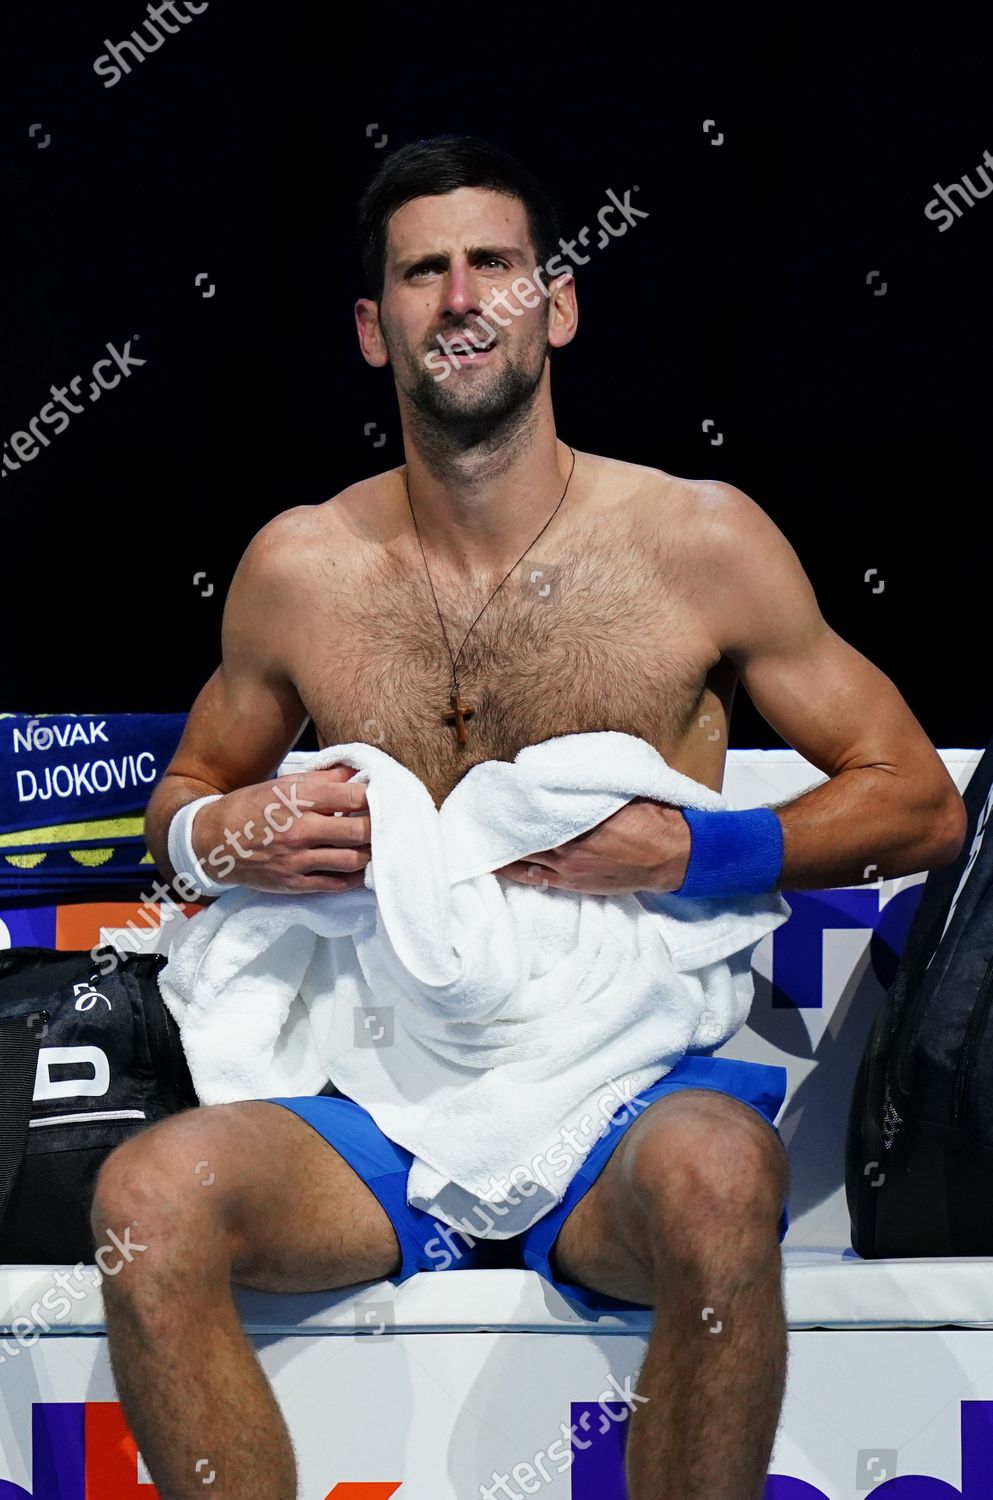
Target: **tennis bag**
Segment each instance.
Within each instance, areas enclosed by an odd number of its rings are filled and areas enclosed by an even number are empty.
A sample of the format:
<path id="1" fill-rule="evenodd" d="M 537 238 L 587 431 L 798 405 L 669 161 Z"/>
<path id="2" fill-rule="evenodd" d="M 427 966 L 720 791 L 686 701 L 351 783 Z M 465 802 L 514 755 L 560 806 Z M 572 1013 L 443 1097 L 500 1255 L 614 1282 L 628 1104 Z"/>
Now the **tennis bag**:
<path id="1" fill-rule="evenodd" d="M 0 950 L 0 1263 L 91 1263 L 96 1249 L 89 1221 L 94 1179 L 105 1157 L 118 1144 L 160 1118 L 198 1104 L 173 1017 L 166 1010 L 156 979 L 167 960 L 164 954 L 129 954 L 107 946 L 90 951 L 59 951 L 35 946 Z"/>
<path id="2" fill-rule="evenodd" d="M 846 1191 L 854 1249 L 864 1258 L 993 1254 L 993 855 L 993 829 L 986 838 L 993 799 L 993 743 L 975 769 L 964 794 L 969 830 L 957 861 L 929 872 L 891 987 L 869 1033 L 850 1102 L 845 1153 Z"/>

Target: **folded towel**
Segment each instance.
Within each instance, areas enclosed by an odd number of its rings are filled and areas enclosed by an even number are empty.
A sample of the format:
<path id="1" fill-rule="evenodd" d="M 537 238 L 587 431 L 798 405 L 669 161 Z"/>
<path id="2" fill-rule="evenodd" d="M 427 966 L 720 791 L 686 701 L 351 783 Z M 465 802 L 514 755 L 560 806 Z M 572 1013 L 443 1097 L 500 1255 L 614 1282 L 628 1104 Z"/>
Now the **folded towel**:
<path id="1" fill-rule="evenodd" d="M 480 1203 L 495 1208 L 501 1220 L 476 1237 L 500 1239 L 519 1233 L 557 1203 L 612 1111 L 672 1068 L 688 1050 L 713 1052 L 745 1024 L 753 995 L 750 958 L 756 943 L 788 918 L 791 910 L 778 892 L 733 900 L 693 899 L 652 892 L 605 897 L 530 886 L 496 877 L 493 870 L 587 832 L 636 797 L 709 810 L 728 806 L 722 795 L 671 768 L 653 746 L 624 732 L 566 734 L 520 750 L 513 762 L 490 760 L 472 767 L 438 809 L 420 778 L 375 746 L 359 742 L 324 748 L 296 769 L 351 765 L 367 788 L 372 847 L 363 888 L 301 895 L 234 887 L 178 930 L 158 982 L 177 1023 L 195 1086 L 202 1103 L 318 1093 L 328 1081 L 367 1110 L 386 1135 L 413 1153 L 407 1200 L 458 1227 Z"/>

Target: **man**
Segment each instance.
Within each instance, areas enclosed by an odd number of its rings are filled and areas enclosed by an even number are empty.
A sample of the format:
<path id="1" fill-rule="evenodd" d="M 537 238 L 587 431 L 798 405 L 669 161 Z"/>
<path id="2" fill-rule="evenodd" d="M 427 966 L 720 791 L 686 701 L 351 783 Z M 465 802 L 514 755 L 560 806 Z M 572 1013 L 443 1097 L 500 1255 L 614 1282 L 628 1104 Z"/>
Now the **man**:
<path id="1" fill-rule="evenodd" d="M 739 490 L 570 450 L 555 434 L 548 359 L 577 333 L 576 283 L 556 252 L 556 218 L 544 193 L 519 163 L 477 138 L 443 137 L 398 149 L 367 189 L 359 215 L 369 296 L 355 305 L 359 345 L 368 364 L 393 368 L 407 462 L 315 506 L 295 506 L 264 526 L 243 554 L 225 606 L 221 664 L 198 696 L 177 754 L 147 808 L 148 844 L 169 875 L 167 832 L 179 810 L 203 799 L 189 833 L 191 857 L 224 881 L 270 891 L 331 893 L 363 883 L 372 832 L 363 789 L 345 766 L 280 779 L 294 810 L 270 821 L 275 772 L 311 717 L 322 745 L 373 742 L 421 777 L 438 806 L 471 766 L 564 733 L 614 728 L 646 738 L 674 768 L 719 791 L 737 681 L 780 735 L 826 774 L 825 782 L 778 809 L 703 814 L 704 825 L 670 806 L 637 800 L 579 839 L 498 874 L 593 894 L 814 888 L 860 881 L 868 865 L 888 878 L 952 861 L 964 840 L 964 805 L 928 739 L 891 681 L 826 625 L 794 550 L 761 509 Z M 192 1110 L 149 1128 L 109 1156 L 94 1192 L 93 1227 L 98 1241 L 127 1225 L 146 1248 L 105 1285 L 111 1356 L 122 1403 L 154 1480 L 170 1500 L 203 1493 L 189 1455 L 221 1454 L 231 1492 L 268 1500 L 295 1496 L 294 1458 L 285 1425 L 235 1313 L 230 1284 L 301 1293 L 431 1269 L 439 1225 L 405 1203 L 406 1153 L 384 1138 L 357 1102 L 325 1094 L 314 1099 L 254 1101 Z M 626 1449 L 631 1500 L 761 1497 L 781 1406 L 787 1348 L 780 1265 L 789 1169 L 781 1139 L 758 1097 L 766 1067 L 700 1056 L 676 1066 L 597 1142 L 562 1202 L 508 1248 L 564 1286 L 657 1308 Z M 723 1337 L 700 1337 L 705 1305 L 723 1320 Z M 217 1182 L 204 1192 L 194 1166 L 206 1160 Z M 636 326 L 633 301 L 619 319 Z"/>

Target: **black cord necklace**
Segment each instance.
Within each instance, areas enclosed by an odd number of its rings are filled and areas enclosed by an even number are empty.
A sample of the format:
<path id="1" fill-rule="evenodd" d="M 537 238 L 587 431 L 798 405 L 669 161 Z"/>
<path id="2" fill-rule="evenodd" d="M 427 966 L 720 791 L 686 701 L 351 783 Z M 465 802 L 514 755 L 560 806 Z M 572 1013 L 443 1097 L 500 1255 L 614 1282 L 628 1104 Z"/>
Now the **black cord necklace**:
<path id="1" fill-rule="evenodd" d="M 446 724 L 455 724 L 458 744 L 463 747 L 469 742 L 464 721 L 476 713 L 476 705 L 462 702 L 457 675 L 457 664 L 469 636 L 495 595 L 538 540 L 559 510 L 565 498 L 574 473 L 576 458 L 575 451 L 570 448 L 572 463 L 568 480 L 559 502 L 541 530 L 517 560 L 488 599 L 467 632 L 457 656 L 453 657 L 425 555 L 412 505 L 406 471 L 404 477 L 405 487 L 415 530 L 452 667 L 452 689 L 449 700 L 451 708 L 441 716 Z"/>

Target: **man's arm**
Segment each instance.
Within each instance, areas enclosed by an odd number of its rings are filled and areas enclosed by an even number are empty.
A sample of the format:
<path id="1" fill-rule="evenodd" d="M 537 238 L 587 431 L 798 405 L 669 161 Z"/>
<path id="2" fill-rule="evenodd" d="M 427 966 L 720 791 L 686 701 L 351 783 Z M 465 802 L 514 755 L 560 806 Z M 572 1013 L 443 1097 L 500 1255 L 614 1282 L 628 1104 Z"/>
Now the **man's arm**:
<path id="1" fill-rule="evenodd" d="M 182 806 L 198 797 L 224 793 L 269 779 L 301 734 L 309 717 L 290 678 L 281 647 L 285 637 L 278 625 L 289 593 L 285 572 L 288 511 L 267 524 L 255 535 L 243 555 L 229 589 L 222 621 L 222 662 L 199 693 L 190 712 L 179 747 L 149 799 L 145 817 L 146 841 L 159 870 L 170 882 L 175 875 L 166 853 L 169 822 Z"/>
<path id="2" fill-rule="evenodd" d="M 705 605 L 717 646 L 733 665 L 754 706 L 783 739 L 829 778 L 789 803 L 775 806 L 784 833 L 784 862 L 778 886 L 791 889 L 822 888 L 915 873 L 952 862 L 962 848 L 967 822 L 963 801 L 934 747 L 890 678 L 827 626 L 796 553 L 778 527 L 746 494 L 729 485 L 718 483 L 705 486 L 696 533 L 705 580 Z"/>

